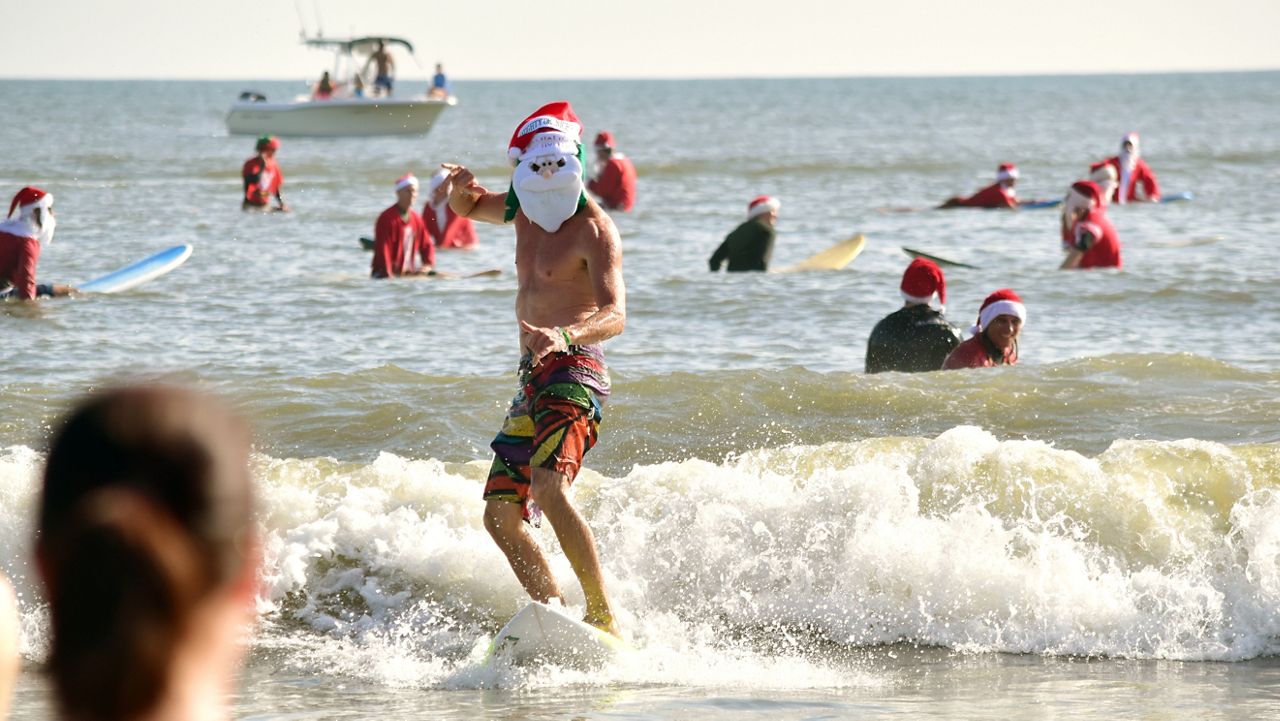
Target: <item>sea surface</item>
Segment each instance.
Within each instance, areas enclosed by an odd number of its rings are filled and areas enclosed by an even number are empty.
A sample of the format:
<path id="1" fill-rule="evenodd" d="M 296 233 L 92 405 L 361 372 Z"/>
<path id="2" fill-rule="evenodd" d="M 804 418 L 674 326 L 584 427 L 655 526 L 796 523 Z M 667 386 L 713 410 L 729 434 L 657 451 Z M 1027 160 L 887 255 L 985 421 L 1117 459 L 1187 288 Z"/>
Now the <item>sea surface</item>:
<path id="1" fill-rule="evenodd" d="M 55 194 L 59 228 L 38 266 L 41 282 L 79 283 L 178 242 L 195 244 L 194 256 L 175 272 L 125 294 L 0 305 L 0 567 L 21 592 L 24 667 L 13 717 L 51 718 L 42 665 L 50 637 L 31 558 L 32 518 L 44 453 L 54 421 L 81 394 L 109 383 L 163 377 L 224 394 L 253 421 L 266 559 L 259 622 L 233 705 L 238 719 L 477 719 L 1280 718 L 1280 72 L 1088 77 L 454 83 L 459 99 L 426 138 L 284 139 L 279 157 L 292 214 L 241 213 L 239 165 L 252 154 L 253 138 L 226 135 L 224 112 L 243 89 L 285 98 L 305 89 L 301 82 L 0 82 L 0 93 L 27 121 L 0 125 L 0 198 L 33 183 Z M 440 268 L 461 273 L 501 267 L 498 279 L 373 281 L 360 245 L 406 170 L 425 178 L 442 160 L 468 164 L 491 189 L 506 187 L 505 146 L 516 124 L 542 102 L 571 100 L 588 131 L 611 130 L 640 173 L 636 210 L 614 218 L 623 237 L 627 332 L 605 345 L 615 384 L 601 437 L 574 489 L 596 538 L 632 653 L 597 671 L 483 664 L 485 643 L 526 599 L 480 523 L 489 444 L 515 386 L 513 230 L 481 225 L 479 249 L 439 254 Z M 967 327 L 988 292 L 1012 286 L 1030 309 L 1016 368 L 865 376 L 865 340 L 875 322 L 898 307 L 905 245 L 977 267 L 947 269 L 948 317 Z M 1057 198 L 1132 129 L 1166 193 L 1194 192 L 1191 202 L 1113 208 L 1125 255 L 1123 271 L 1061 272 L 1056 211 L 927 210 L 946 198 L 986 186 L 1000 161 L 1020 165 L 1022 198 Z M 712 275 L 705 261 L 761 192 L 782 200 L 774 265 L 792 263 L 859 232 L 867 249 L 843 272 Z M 548 527 L 538 531 L 574 604 L 582 597 Z"/>

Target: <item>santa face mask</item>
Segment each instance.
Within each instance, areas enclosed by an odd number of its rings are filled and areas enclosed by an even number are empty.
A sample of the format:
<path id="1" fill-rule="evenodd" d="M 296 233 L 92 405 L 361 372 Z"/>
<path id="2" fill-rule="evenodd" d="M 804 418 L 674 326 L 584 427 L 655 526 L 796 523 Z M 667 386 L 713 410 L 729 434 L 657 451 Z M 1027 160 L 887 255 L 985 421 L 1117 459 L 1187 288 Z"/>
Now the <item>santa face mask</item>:
<path id="1" fill-rule="evenodd" d="M 532 222 L 551 233 L 556 232 L 565 221 L 576 213 L 584 199 L 583 166 L 580 156 L 558 152 L 531 157 L 521 161 L 515 168 L 512 179 L 512 188 L 521 209 Z"/>

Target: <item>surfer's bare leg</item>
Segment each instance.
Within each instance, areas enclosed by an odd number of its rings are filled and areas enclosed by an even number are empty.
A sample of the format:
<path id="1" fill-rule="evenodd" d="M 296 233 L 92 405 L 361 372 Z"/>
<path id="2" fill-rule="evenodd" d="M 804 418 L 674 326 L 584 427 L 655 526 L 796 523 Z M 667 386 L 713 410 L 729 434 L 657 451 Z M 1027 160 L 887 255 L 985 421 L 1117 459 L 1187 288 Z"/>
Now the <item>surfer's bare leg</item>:
<path id="1" fill-rule="evenodd" d="M 537 543 L 528 531 L 523 520 L 521 504 L 499 500 L 487 500 L 484 516 L 484 525 L 506 557 L 519 582 L 532 599 L 544 603 L 557 598 L 563 605 L 565 600 L 546 559 Z"/>
<path id="2" fill-rule="evenodd" d="M 538 505 L 554 530 L 562 548 L 581 584 L 586 601 L 586 622 L 616 636 L 620 635 L 605 587 L 602 570 L 593 533 L 567 496 L 569 482 L 566 476 L 551 469 L 533 468 L 530 496 Z"/>

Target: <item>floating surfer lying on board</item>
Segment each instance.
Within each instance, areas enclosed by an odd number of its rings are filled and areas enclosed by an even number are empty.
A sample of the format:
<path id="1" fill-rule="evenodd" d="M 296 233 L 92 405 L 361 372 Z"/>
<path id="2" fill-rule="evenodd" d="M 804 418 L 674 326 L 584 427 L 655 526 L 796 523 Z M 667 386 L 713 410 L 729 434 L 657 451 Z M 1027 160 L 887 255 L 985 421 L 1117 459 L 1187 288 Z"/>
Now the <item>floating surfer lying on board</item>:
<path id="1" fill-rule="evenodd" d="M 776 239 L 775 227 L 781 202 L 771 196 L 761 195 L 749 202 L 747 219 L 730 233 L 709 259 L 709 269 L 715 273 L 728 260 L 727 272 L 766 271 Z"/>
<path id="2" fill-rule="evenodd" d="M 984 188 L 971 196 L 963 197 L 958 196 L 950 198 L 938 207 L 942 209 L 965 207 L 1017 209 L 1019 205 L 1015 187 L 1019 174 L 1017 167 L 1011 163 L 1003 163 L 998 166 L 995 183 Z"/>
<path id="3" fill-rule="evenodd" d="M 28 186 L 23 188 L 13 197 L 7 219 L 0 223 L 0 299 L 11 298 L 30 300 L 44 296 L 68 296 L 76 290 L 70 285 L 36 283 L 36 267 L 42 247 L 52 242 L 56 223 L 52 204 L 54 196 L 38 188 Z"/>
<path id="4" fill-rule="evenodd" d="M 521 585 L 535 601 L 566 600 L 544 554 L 524 523 L 536 521 L 539 510 L 548 519 L 583 589 L 586 603 L 585 622 L 617 636 L 620 630 L 605 585 L 594 535 L 568 495 L 586 452 L 596 443 L 602 407 L 610 393 L 609 376 L 600 343 L 623 332 L 626 318 L 620 237 L 607 213 L 585 194 L 581 123 L 567 102 L 552 102 L 540 108 L 518 125 L 509 143 L 508 156 L 515 164 L 510 189 L 505 193 L 489 193 L 466 167 L 447 164 L 453 184 L 449 205 L 461 216 L 498 224 L 513 223 L 516 231 L 517 309 L 521 353 L 520 386 L 501 429 L 491 445 L 495 455 L 483 495 L 485 499 L 484 525 L 504 554 Z"/>
<path id="5" fill-rule="evenodd" d="M 396 202 L 381 213 L 376 222 L 371 275 L 375 278 L 424 275 L 434 275 L 435 248 L 421 217 L 412 207 L 416 203 L 419 181 L 413 174 L 406 174 L 397 180 L 395 186 Z"/>

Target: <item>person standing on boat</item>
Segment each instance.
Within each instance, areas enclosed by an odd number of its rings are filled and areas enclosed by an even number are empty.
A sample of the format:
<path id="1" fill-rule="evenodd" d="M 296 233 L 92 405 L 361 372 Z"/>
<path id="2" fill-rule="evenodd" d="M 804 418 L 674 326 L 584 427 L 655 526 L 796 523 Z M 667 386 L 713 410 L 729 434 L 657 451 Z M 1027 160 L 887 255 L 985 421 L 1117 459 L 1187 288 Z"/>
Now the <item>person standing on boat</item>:
<path id="1" fill-rule="evenodd" d="M 370 55 L 361 74 L 367 74 L 369 66 L 376 63 L 377 72 L 375 79 L 373 92 L 375 96 L 383 94 L 391 96 L 393 88 L 395 64 L 393 57 L 386 48 L 384 41 L 379 40 L 377 49 Z"/>
<path id="2" fill-rule="evenodd" d="M 986 298 L 981 306 L 977 324 L 971 328 L 972 337 L 957 346 L 944 361 L 943 369 L 981 368 L 1016 364 L 1018 360 L 1018 337 L 1027 317 L 1026 307 L 1021 298 L 1010 288 L 996 290 Z"/>
<path id="3" fill-rule="evenodd" d="M 867 374 L 887 371 L 920 372 L 939 370 L 948 356 L 961 342 L 960 332 L 944 317 L 946 294 L 945 276 L 937 264 L 927 259 L 917 258 L 907 267 L 900 284 L 900 292 L 905 303 L 903 307 L 879 321 L 872 331 L 867 344 L 865 367 Z"/>
<path id="4" fill-rule="evenodd" d="M 413 208 L 417 198 L 419 181 L 413 174 L 406 174 L 397 180 L 395 187 L 397 201 L 380 215 L 376 223 L 371 275 L 376 278 L 434 274 L 435 249 L 421 217 Z"/>
<path id="5" fill-rule="evenodd" d="M 719 271 L 722 264 L 728 261 L 727 272 L 766 271 L 776 239 L 775 227 L 780 207 L 780 200 L 766 195 L 762 195 L 753 199 L 748 205 L 748 218 L 730 233 L 709 259 L 709 267 L 712 272 Z"/>
<path id="6" fill-rule="evenodd" d="M 594 146 L 597 159 L 595 176 L 587 183 L 588 190 L 599 198 L 602 206 L 609 210 L 619 210 L 627 213 L 633 208 L 636 192 L 636 170 L 630 159 L 616 150 L 612 133 L 603 130 L 595 137 Z"/>
<path id="7" fill-rule="evenodd" d="M 459 216 L 449 205 L 449 197 L 452 190 L 450 171 L 441 168 L 429 179 L 427 199 L 422 212 L 423 222 L 436 248 L 443 249 L 471 249 L 477 244 L 477 238 L 474 223 L 468 218 Z"/>
<path id="8" fill-rule="evenodd" d="M 244 188 L 242 210 L 267 210 L 273 196 L 276 201 L 275 211 L 285 212 L 289 210 L 281 195 L 283 176 L 275 159 L 276 154 L 280 146 L 280 140 L 272 136 L 261 136 L 256 143 L 257 154 L 245 162 L 242 169 Z"/>
<path id="9" fill-rule="evenodd" d="M 951 197 L 939 207 L 944 209 L 959 207 L 1004 208 L 1016 209 L 1019 205 L 1015 187 L 1019 174 L 1017 167 L 1011 163 L 1004 163 L 998 166 L 995 183 L 968 197 Z"/>
<path id="10" fill-rule="evenodd" d="M 567 101 L 544 104 L 518 125 L 509 142 L 508 157 L 515 165 L 507 193 L 489 193 L 466 167 L 447 163 L 453 184 L 449 205 L 460 215 L 498 224 L 515 223 L 518 286 L 515 307 L 519 330 L 521 385 L 491 446 L 495 456 L 484 491 L 484 523 L 528 595 L 539 602 L 565 598 L 546 557 L 525 524 L 545 514 L 582 587 L 586 603 L 585 622 L 617 636 L 620 629 L 607 591 L 594 534 L 570 497 L 570 487 L 580 470 L 585 453 L 596 444 L 603 407 L 612 389 L 601 343 L 623 332 L 626 319 L 621 240 L 612 220 L 585 192 L 581 123 Z"/>
<path id="11" fill-rule="evenodd" d="M 56 223 L 52 205 L 54 196 L 40 189 L 29 186 L 23 188 L 14 196 L 10 206 L 8 219 L 0 223 L 0 299 L 12 297 L 28 301 L 43 296 L 67 296 L 75 290 L 66 284 L 36 284 L 36 267 L 42 247 L 52 242 Z"/>
<path id="12" fill-rule="evenodd" d="M 1120 245 L 1117 230 L 1106 215 L 1105 197 L 1100 187 L 1092 181 L 1079 181 L 1072 186 L 1073 192 L 1087 199 L 1087 205 L 1075 209 L 1067 256 L 1060 267 L 1064 269 L 1080 269 L 1113 267 L 1119 269 L 1122 265 Z"/>
<path id="13" fill-rule="evenodd" d="M 1159 202 L 1161 195 L 1155 174 L 1140 156 L 1139 147 L 1139 135 L 1135 132 L 1130 132 L 1122 138 L 1121 150 L 1119 154 L 1104 161 L 1114 167 L 1118 176 L 1118 184 L 1111 197 L 1112 201 L 1121 204 L 1140 201 Z"/>

